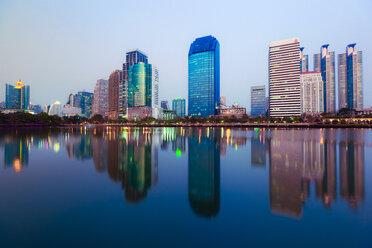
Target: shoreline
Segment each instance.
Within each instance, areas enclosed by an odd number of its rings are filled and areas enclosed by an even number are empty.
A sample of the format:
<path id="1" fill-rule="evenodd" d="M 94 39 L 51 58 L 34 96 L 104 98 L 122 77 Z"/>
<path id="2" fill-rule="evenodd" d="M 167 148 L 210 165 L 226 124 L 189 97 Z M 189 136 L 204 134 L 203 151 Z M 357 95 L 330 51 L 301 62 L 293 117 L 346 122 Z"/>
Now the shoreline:
<path id="1" fill-rule="evenodd" d="M 85 124 L 61 124 L 57 125 L 43 124 L 22 123 L 20 124 L 0 124 L 0 128 L 3 127 L 33 127 L 37 128 L 54 127 L 186 127 L 190 128 L 195 127 L 205 127 L 238 128 L 372 128 L 372 124 L 341 124 L 309 123 L 179 123 L 161 124 L 157 123 L 153 124 L 147 123 L 114 123 L 92 124 L 89 123 Z"/>

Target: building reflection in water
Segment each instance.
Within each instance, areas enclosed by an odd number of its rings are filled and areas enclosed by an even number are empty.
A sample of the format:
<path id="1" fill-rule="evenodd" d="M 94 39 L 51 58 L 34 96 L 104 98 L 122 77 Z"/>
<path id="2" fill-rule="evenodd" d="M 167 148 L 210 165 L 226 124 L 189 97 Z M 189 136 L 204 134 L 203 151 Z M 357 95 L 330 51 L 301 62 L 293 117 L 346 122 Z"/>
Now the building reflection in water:
<path id="1" fill-rule="evenodd" d="M 29 147 L 28 140 L 23 137 L 19 139 L 15 139 L 11 138 L 5 141 L 4 150 L 4 167 L 7 168 L 13 168 L 16 173 L 20 173 L 22 171 L 23 167 L 28 165 L 28 152 L 29 154 L 28 145 Z"/>
<path id="2" fill-rule="evenodd" d="M 206 129 L 194 129 L 190 131 L 188 143 L 188 193 L 190 206 L 196 215 L 208 218 L 213 218 L 218 214 L 220 207 L 220 132 L 210 128 Z"/>
<path id="3" fill-rule="evenodd" d="M 270 169 L 270 207 L 272 212 L 277 214 L 299 218 L 302 214 L 302 208 L 306 201 L 310 196 L 310 184 L 315 183 L 315 192 L 316 198 L 322 201 L 324 207 L 330 208 L 336 199 L 337 195 L 337 143 L 336 130 L 332 129 L 321 129 L 308 132 L 304 132 L 301 130 L 272 130 L 270 134 L 270 147 L 269 151 Z M 345 130 L 346 136 L 339 141 L 340 196 L 348 201 L 351 207 L 356 208 L 360 202 L 364 199 L 364 149 L 363 132 L 359 130 Z"/>
<path id="4" fill-rule="evenodd" d="M 92 157 L 97 172 L 101 173 L 107 171 L 109 177 L 112 181 L 121 183 L 122 188 L 125 193 L 125 201 L 132 203 L 137 203 L 144 199 L 147 195 L 148 190 L 156 185 L 158 181 L 158 147 L 156 142 L 152 142 L 152 138 L 153 134 L 151 129 L 127 128 L 114 128 L 108 127 L 106 128 L 96 128 L 86 133 L 78 134 L 81 138 L 75 138 L 75 135 L 70 134 L 68 140 L 65 145 L 70 157 L 81 159 Z M 72 134 L 75 131 L 71 130 Z"/>
<path id="5" fill-rule="evenodd" d="M 267 136 L 266 135 L 266 130 L 264 127 L 263 129 L 255 128 L 254 131 L 253 136 L 251 139 L 251 165 L 254 166 L 260 166 L 264 167 L 266 164 L 266 153 L 268 150 L 269 145 Z"/>
<path id="6" fill-rule="evenodd" d="M 188 195 L 191 208 L 197 215 L 212 218 L 218 214 L 220 206 L 220 157 L 225 155 L 229 147 L 236 150 L 247 143 L 247 133 L 240 129 L 218 128 L 120 128 L 105 127 L 99 128 L 80 128 L 64 129 L 8 129 L 0 133 L 0 148 L 4 148 L 4 168 L 12 168 L 18 174 L 28 163 L 30 150 L 34 148 L 59 152 L 61 143 L 66 148 L 67 154 L 71 159 L 86 160 L 93 160 L 95 168 L 98 173 L 106 172 L 111 180 L 120 184 L 124 192 L 124 197 L 127 202 L 136 203 L 144 199 L 148 191 L 158 184 L 158 148 L 167 149 L 170 145 L 176 156 L 188 153 Z M 353 129 L 313 129 L 309 130 L 299 129 L 251 129 L 251 166 L 263 166 L 267 163 L 266 154 L 268 154 L 269 172 L 270 208 L 273 213 L 299 218 L 302 214 L 302 209 L 311 196 L 320 201 L 325 208 L 331 208 L 338 197 L 346 201 L 352 209 L 357 209 L 365 197 L 364 160 L 365 134 L 363 130 Z"/>
<path id="7" fill-rule="evenodd" d="M 364 200 L 364 140 L 363 142 L 364 133 L 360 131 L 361 132 L 356 133 L 349 130 L 345 130 L 345 137 L 343 137 L 339 144 L 340 170 L 340 191 L 341 197 L 347 200 L 349 204 L 352 208 L 356 209 L 361 201 Z"/>

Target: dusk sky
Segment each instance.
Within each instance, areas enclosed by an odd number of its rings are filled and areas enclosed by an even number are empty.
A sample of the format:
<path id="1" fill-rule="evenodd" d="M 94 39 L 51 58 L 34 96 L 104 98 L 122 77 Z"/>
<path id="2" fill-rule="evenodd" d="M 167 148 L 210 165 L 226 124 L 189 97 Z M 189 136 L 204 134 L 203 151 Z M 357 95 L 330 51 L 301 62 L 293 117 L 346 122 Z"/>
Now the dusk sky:
<path id="1" fill-rule="evenodd" d="M 206 1 L 199 0 L 179 1 L 164 0 L 152 1 L 34 1 L 0 0 L 0 101 L 5 100 L 5 83 L 13 84 L 19 79 L 31 86 L 31 104 L 50 104 L 57 100 L 65 103 L 69 93 L 85 90 L 92 92 L 98 78 L 107 79 L 113 70 L 122 68 L 127 50 L 138 48 L 148 55 L 150 63 L 158 67 L 160 75 L 159 93 L 160 99 L 171 100 L 177 97 L 187 98 L 188 80 L 187 76 L 188 52 L 191 43 L 198 37 L 212 35 L 219 40 L 221 56 L 221 94 L 226 95 L 228 106 L 236 102 L 250 109 L 250 87 L 257 85 L 268 85 L 268 48 L 270 42 L 299 36 L 301 46 L 305 47 L 305 54 L 309 55 L 309 69 L 313 70 L 313 54 L 319 52 L 321 45 L 330 43 L 330 50 L 337 54 L 345 52 L 346 44 L 357 43 L 356 49 L 363 51 L 364 89 L 364 107 L 372 107 L 372 98 L 368 97 L 372 92 L 372 54 L 372 0 L 325 0 L 301 1 L 297 0 L 247 1 L 224 0 Z"/>

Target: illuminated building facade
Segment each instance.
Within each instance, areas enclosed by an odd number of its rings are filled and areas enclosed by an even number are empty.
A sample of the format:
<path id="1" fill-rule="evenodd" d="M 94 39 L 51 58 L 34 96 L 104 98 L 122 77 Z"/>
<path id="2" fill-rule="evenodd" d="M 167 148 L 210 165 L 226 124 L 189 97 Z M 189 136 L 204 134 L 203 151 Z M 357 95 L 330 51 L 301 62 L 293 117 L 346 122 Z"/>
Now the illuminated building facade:
<path id="1" fill-rule="evenodd" d="M 119 84 L 119 102 L 118 106 L 119 110 L 119 114 L 120 116 L 124 116 L 127 112 L 126 112 L 128 107 L 129 87 L 129 73 L 130 67 L 139 63 L 149 64 L 148 63 L 148 56 L 143 52 L 137 49 L 132 49 L 134 50 L 129 50 L 126 54 L 126 61 L 123 65 L 122 75 L 121 76 L 121 80 Z"/>
<path id="2" fill-rule="evenodd" d="M 30 87 L 29 85 L 25 85 L 20 81 L 18 81 L 14 86 L 9 84 L 6 84 L 6 92 L 5 101 L 6 109 L 11 109 L 28 110 L 30 105 Z"/>
<path id="3" fill-rule="evenodd" d="M 269 52 L 269 113 L 270 117 L 281 117 L 300 116 L 301 112 L 300 85 L 300 42 L 298 37 L 286 40 L 278 41 L 270 43 Z"/>
<path id="4" fill-rule="evenodd" d="M 265 116 L 267 115 L 266 96 L 266 93 L 265 86 L 254 86 L 252 87 L 251 88 L 251 115 L 252 117 Z"/>
<path id="5" fill-rule="evenodd" d="M 180 117 L 185 117 L 186 115 L 186 100 L 183 98 L 177 98 L 173 100 L 172 101 L 172 110 L 175 111 L 176 115 Z"/>
<path id="6" fill-rule="evenodd" d="M 100 115 L 104 117 L 107 116 L 108 104 L 108 81 L 104 79 L 98 79 L 94 91 L 93 101 L 92 108 L 92 116 L 96 115 L 96 114 Z"/>
<path id="7" fill-rule="evenodd" d="M 216 38 L 209 36 L 198 38 L 191 44 L 188 56 L 188 115 L 206 117 L 219 114 L 220 102 L 220 45 Z"/>
<path id="8" fill-rule="evenodd" d="M 305 72 L 301 74 L 300 78 L 301 86 L 301 113 L 320 113 L 324 112 L 323 103 L 324 105 L 323 96 L 324 98 L 323 89 L 323 82 L 321 74 L 318 72 Z"/>

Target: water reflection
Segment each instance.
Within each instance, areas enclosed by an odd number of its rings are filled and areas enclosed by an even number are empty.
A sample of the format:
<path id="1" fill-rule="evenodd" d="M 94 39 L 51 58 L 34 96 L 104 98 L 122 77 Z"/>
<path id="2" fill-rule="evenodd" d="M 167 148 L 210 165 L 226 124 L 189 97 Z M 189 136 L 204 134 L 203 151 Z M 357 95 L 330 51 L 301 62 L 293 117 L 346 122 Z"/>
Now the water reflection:
<path id="1" fill-rule="evenodd" d="M 119 128 L 103 127 L 105 128 L 27 129 L 9 129 L 0 131 L 0 147 L 4 152 L 4 169 L 12 168 L 16 173 L 20 173 L 29 163 L 30 152 L 33 148 L 55 152 L 64 151 L 70 159 L 94 164 L 97 173 L 107 173 L 109 179 L 119 184 L 124 192 L 125 202 L 136 204 L 144 200 L 150 190 L 158 185 L 159 152 L 170 152 L 178 158 L 188 159 L 188 198 L 191 209 L 199 217 L 212 218 L 218 216 L 220 209 L 220 175 L 221 157 L 234 156 L 234 152 L 250 144 L 250 150 L 244 151 L 239 160 L 244 166 L 249 160 L 252 166 L 268 170 L 269 198 L 269 207 L 272 213 L 301 219 L 305 203 L 313 199 L 320 203 L 327 209 L 332 209 L 338 198 L 356 211 L 365 198 L 364 163 L 364 150 L 367 145 L 365 131 L 354 129 L 313 129 L 309 130 L 259 129 L 252 130 L 216 128 Z"/>
<path id="2" fill-rule="evenodd" d="M 197 215 L 209 218 L 215 217 L 218 213 L 220 208 L 220 142 L 219 131 L 198 129 L 199 130 L 192 130 L 189 135 L 188 145 L 189 149 L 188 164 L 188 193 L 190 205 L 193 210 Z"/>

